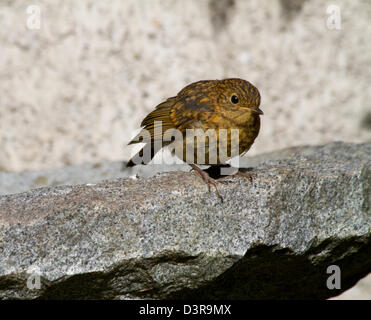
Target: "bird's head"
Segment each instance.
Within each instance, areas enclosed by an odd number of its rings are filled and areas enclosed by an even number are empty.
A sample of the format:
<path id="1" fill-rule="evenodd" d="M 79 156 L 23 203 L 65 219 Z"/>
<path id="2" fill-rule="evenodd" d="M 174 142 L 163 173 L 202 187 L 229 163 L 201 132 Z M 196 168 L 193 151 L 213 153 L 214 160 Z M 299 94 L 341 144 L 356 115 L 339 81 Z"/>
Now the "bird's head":
<path id="1" fill-rule="evenodd" d="M 218 98 L 220 103 L 230 109 L 235 110 L 244 110 L 249 111 L 258 115 L 264 115 L 263 111 L 259 108 L 260 102 L 260 94 L 257 88 L 249 82 L 245 80 L 236 78 L 220 80 L 218 84 L 220 94 Z"/>

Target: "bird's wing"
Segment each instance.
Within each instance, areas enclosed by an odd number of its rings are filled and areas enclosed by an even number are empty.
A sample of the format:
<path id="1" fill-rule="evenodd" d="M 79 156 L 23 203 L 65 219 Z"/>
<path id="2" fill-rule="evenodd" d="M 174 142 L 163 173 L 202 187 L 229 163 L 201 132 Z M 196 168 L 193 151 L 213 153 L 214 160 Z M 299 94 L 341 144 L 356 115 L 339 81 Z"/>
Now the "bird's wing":
<path id="1" fill-rule="evenodd" d="M 138 135 L 129 142 L 129 144 L 148 142 L 152 140 L 162 140 L 162 132 L 176 127 L 170 118 L 170 113 L 176 101 L 176 97 L 172 97 L 157 106 L 156 109 L 149 113 L 144 119 L 141 124 L 142 129 Z M 150 139 L 148 139 L 148 132 L 150 135 Z M 162 126 L 162 128 L 159 127 Z"/>
<path id="2" fill-rule="evenodd" d="M 211 128 L 217 128 L 220 121 L 220 113 L 218 112 L 218 107 L 207 102 L 207 100 L 193 96 L 187 97 L 177 96 L 168 99 L 164 102 L 158 105 L 155 110 L 154 110 L 145 117 L 141 124 L 143 128 L 141 131 L 129 144 L 148 142 L 156 140 L 162 140 L 164 132 L 169 129 L 176 129 L 181 131 L 183 135 L 185 134 L 187 129 L 193 129 L 200 128 L 204 130 Z M 148 133 L 150 134 L 150 141 L 148 138 Z M 145 131 L 149 132 L 146 134 Z"/>
<path id="3" fill-rule="evenodd" d="M 218 121 L 220 120 L 220 114 L 218 111 L 218 106 L 214 104 L 210 103 L 210 100 L 205 98 L 200 98 L 192 96 L 181 100 L 171 109 L 170 118 L 176 129 L 181 130 L 184 134 L 187 129 L 195 129 L 200 128 L 204 130 L 211 128 L 217 128 Z"/>

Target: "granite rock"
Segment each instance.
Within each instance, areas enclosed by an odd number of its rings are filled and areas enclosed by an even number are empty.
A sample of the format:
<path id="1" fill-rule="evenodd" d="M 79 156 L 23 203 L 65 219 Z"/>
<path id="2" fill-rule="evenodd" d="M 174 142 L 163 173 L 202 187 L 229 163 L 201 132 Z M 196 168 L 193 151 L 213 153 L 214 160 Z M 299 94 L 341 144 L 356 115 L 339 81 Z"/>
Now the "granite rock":
<path id="1" fill-rule="evenodd" d="M 253 181 L 240 177 L 229 177 L 219 186 L 225 200 L 222 204 L 214 192 L 208 193 L 206 186 L 194 172 L 171 172 L 158 174 L 152 177 L 125 178 L 84 185 L 48 187 L 0 197 L 0 297 L 4 299 L 140 299 L 144 298 L 157 299 L 194 298 L 221 299 L 325 299 L 339 294 L 352 286 L 371 271 L 371 212 L 370 208 L 371 164 L 371 144 L 332 143 L 325 146 L 298 148 L 293 152 L 284 152 L 275 159 L 262 161 L 252 169 Z M 326 285 L 329 275 L 326 271 L 329 265 L 338 265 L 341 271 L 341 289 L 329 290 Z"/>

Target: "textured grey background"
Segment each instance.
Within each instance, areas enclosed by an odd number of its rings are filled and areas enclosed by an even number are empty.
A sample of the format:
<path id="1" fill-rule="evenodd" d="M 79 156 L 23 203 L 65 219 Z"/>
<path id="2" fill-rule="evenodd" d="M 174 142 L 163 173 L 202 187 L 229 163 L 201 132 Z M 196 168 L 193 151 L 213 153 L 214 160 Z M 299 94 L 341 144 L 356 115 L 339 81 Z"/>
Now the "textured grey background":
<path id="1" fill-rule="evenodd" d="M 162 100 L 177 93 L 185 85 L 196 80 L 232 77 L 242 77 L 253 83 L 260 89 L 264 113 L 261 132 L 249 155 L 295 145 L 324 143 L 335 140 L 359 142 L 371 139 L 371 92 L 369 88 L 371 82 L 370 25 L 371 2 L 366 0 L 344 1 L 229 0 L 173 1 L 138 0 L 128 1 L 71 1 L 4 1 L 0 2 L 0 145 L 0 170 L 11 171 L 43 169 L 96 161 L 128 159 L 131 150 L 124 145 L 136 132 L 142 118 Z M 329 4 L 339 5 L 341 12 L 341 30 L 329 30 L 326 25 L 328 17 L 326 10 Z M 29 4 L 41 6 L 41 29 L 29 30 L 26 22 L 32 17 L 25 11 Z"/>

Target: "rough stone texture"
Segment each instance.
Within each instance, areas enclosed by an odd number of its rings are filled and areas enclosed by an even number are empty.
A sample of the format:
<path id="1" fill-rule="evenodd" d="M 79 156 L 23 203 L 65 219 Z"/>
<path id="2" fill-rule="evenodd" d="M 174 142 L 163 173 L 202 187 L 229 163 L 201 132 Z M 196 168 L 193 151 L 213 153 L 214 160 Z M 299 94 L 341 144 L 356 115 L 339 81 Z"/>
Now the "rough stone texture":
<path id="1" fill-rule="evenodd" d="M 120 161 L 116 162 L 99 162 L 92 164 L 73 165 L 61 168 L 38 170 L 40 171 L 27 171 L 18 173 L 10 172 L 0 172 L 0 195 L 18 193 L 45 186 L 73 185 L 78 184 L 94 183 L 109 179 L 140 176 L 141 177 L 151 177 L 160 172 L 179 171 L 179 170 L 189 172 L 191 166 L 178 164 L 176 165 L 156 164 L 152 161 L 149 165 L 130 168 L 125 167 L 126 162 Z M 240 158 L 240 167 L 244 168 L 253 167 L 266 160 L 276 160 L 284 158 L 295 152 L 306 150 L 311 147 L 294 147 L 250 157 L 244 157 Z"/>
<path id="2" fill-rule="evenodd" d="M 281 159 L 262 162 L 253 170 L 254 182 L 240 177 L 230 177 L 220 188 L 225 200 L 222 204 L 214 193 L 208 194 L 207 188 L 195 173 L 176 172 L 164 173 L 148 178 L 114 180 L 92 185 L 64 186 L 37 189 L 24 193 L 0 196 L 0 298 L 39 298 L 43 299 L 84 298 L 195 298 L 260 299 L 310 298 L 321 299 L 337 295 L 350 287 L 371 271 L 371 211 L 370 207 L 371 181 L 371 144 L 356 144 L 333 143 L 325 146 L 297 149 L 297 153 L 283 152 Z M 342 290 L 328 290 L 326 268 L 333 264 L 339 265 L 342 272 Z M 41 290 L 26 289 L 26 280 L 37 269 L 42 278 Z"/>
<path id="3" fill-rule="evenodd" d="M 95 183 L 104 180 L 127 177 L 135 178 L 136 174 L 143 177 L 150 177 L 160 172 L 177 170 L 190 171 L 190 167 L 186 164 L 182 165 L 153 165 L 143 166 L 133 169 L 123 168 L 124 163 L 122 162 L 106 162 L 90 164 L 77 165 L 54 169 L 48 169 L 37 171 L 28 171 L 19 173 L 7 172 L 0 172 L 0 195 L 18 193 L 45 186 L 57 186 L 66 184 L 71 185 L 89 183 Z"/>
<path id="4" fill-rule="evenodd" d="M 265 115 L 262 120 L 262 130 L 249 155 L 255 154 L 295 145 L 326 143 L 335 140 L 363 142 L 371 137 L 370 121 L 371 46 L 370 1 L 285 0 L 185 1 L 134 0 L 36 1 L 15 0 L 0 2 L 0 45 L 1 49 L 0 70 L 0 168 L 6 171 L 36 170 L 76 164 L 128 159 L 131 152 L 125 145 L 134 134 L 145 114 L 164 99 L 175 94 L 186 84 L 201 79 L 213 79 L 238 76 L 249 80 L 260 88 Z M 29 30 L 26 26 L 28 16 L 25 10 L 29 4 L 41 6 L 41 30 Z M 342 19 L 341 30 L 329 30 L 326 26 L 328 15 L 326 11 L 329 4 L 339 5 Z"/>

